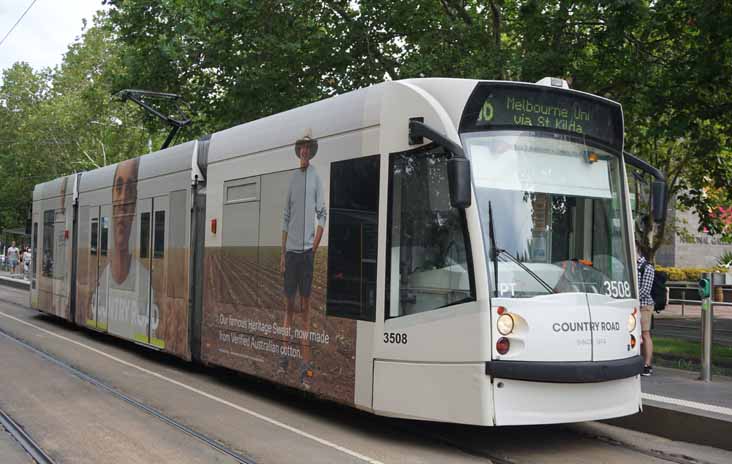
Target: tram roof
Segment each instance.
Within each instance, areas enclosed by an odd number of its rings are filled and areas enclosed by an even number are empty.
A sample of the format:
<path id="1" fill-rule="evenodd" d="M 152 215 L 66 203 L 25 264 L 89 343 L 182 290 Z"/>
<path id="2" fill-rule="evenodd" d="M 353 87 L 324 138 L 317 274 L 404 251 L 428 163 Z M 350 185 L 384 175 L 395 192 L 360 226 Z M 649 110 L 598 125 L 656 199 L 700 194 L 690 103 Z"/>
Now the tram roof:
<path id="1" fill-rule="evenodd" d="M 138 181 L 166 174 L 191 170 L 193 152 L 196 141 L 190 141 L 139 157 Z M 115 163 L 104 167 L 83 173 L 81 177 L 79 189 L 80 193 L 91 191 L 112 186 L 115 170 L 119 163 Z"/>
<path id="2" fill-rule="evenodd" d="M 236 126 L 213 134 L 208 156 L 209 162 L 220 161 L 245 154 L 252 154 L 292 145 L 308 131 L 311 137 L 320 138 L 380 125 L 382 106 L 382 97 L 387 86 L 401 85 L 418 87 L 431 96 L 448 114 L 457 127 L 464 105 L 479 80 L 444 78 L 421 78 L 396 81 L 388 81 L 332 97 L 280 113 Z"/>
<path id="3" fill-rule="evenodd" d="M 44 199 L 50 199 L 72 194 L 73 178 L 75 174 L 64 176 L 36 185 L 33 191 L 33 201 L 38 201 Z"/>
<path id="4" fill-rule="evenodd" d="M 215 162 L 247 154 L 252 154 L 292 145 L 308 131 L 311 137 L 320 138 L 380 125 L 384 91 L 388 86 L 401 85 L 420 89 L 433 105 L 440 106 L 457 128 L 468 98 L 478 83 L 486 80 L 446 78 L 419 78 L 396 81 L 388 81 L 332 97 L 217 132 L 212 135 L 208 155 L 208 162 Z M 140 157 L 139 180 L 160 175 L 192 169 L 194 141 L 184 143 L 148 154 Z M 117 163 L 83 173 L 78 191 L 85 192 L 111 186 Z M 63 177 L 35 186 L 33 200 L 60 196 Z M 514 82 L 518 84 L 537 84 Z"/>

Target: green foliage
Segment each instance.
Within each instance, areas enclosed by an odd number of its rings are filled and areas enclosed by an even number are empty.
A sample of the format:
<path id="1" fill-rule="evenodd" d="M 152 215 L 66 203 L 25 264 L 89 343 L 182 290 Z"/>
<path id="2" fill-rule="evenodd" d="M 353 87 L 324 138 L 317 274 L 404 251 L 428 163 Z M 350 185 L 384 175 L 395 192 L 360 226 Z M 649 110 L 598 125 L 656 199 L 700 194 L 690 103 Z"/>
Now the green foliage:
<path id="1" fill-rule="evenodd" d="M 4 228 L 24 225 L 30 211 L 33 185 L 64 175 L 98 167 L 147 152 L 148 139 L 152 137 L 157 145 L 163 134 L 140 127 L 140 110 L 112 99 L 111 76 L 125 73 L 119 53 L 119 46 L 113 38 L 110 28 L 104 25 L 107 17 L 99 16 L 92 27 L 86 30 L 80 40 L 71 44 L 59 69 L 35 71 L 27 64 L 17 63 L 4 71 L 0 94 L 0 155 L 0 171 L 4 175 L 0 186 L 0 227 Z"/>
<path id="2" fill-rule="evenodd" d="M 124 87 L 180 93 L 196 110 L 193 127 L 185 129 L 182 136 L 188 139 L 388 79 L 436 76 L 535 81 L 546 76 L 566 77 L 574 88 L 618 100 L 624 107 L 627 149 L 660 168 L 669 181 L 668 199 L 696 212 L 707 231 L 732 238 L 732 227 L 717 207 L 732 204 L 732 110 L 732 3 L 706 0 L 696 2 L 628 0 L 606 2 L 551 0 L 260 0 L 104 0 L 109 8 L 68 52 L 60 69 L 35 71 L 21 64 L 6 71 L 0 97 L 0 139 L 18 142 L 0 149 L 0 169 L 22 176 L 36 175 L 26 184 L 144 153 L 149 134 L 157 147 L 166 133 L 157 122 L 144 117 L 138 108 L 111 102 L 109 96 Z M 651 259 L 667 235 L 676 232 L 677 224 L 652 225 L 649 221 L 638 223 L 643 252 Z M 15 203 L 28 186 L 2 186 L 4 197 Z M 638 204 L 647 207 L 647 189 L 640 188 Z M 8 213 L 7 205 L 0 205 L 0 220 Z"/>
<path id="3" fill-rule="evenodd" d="M 727 271 L 732 265 L 732 251 L 727 251 L 722 254 L 718 259 L 718 265 L 721 267 L 725 268 Z"/>
<path id="4" fill-rule="evenodd" d="M 699 359 L 702 351 L 699 341 L 691 341 L 662 337 L 653 337 L 654 353 L 663 356 L 665 355 L 699 362 Z M 732 347 L 718 344 L 712 344 L 712 362 L 717 365 L 729 367 L 732 367 Z"/>

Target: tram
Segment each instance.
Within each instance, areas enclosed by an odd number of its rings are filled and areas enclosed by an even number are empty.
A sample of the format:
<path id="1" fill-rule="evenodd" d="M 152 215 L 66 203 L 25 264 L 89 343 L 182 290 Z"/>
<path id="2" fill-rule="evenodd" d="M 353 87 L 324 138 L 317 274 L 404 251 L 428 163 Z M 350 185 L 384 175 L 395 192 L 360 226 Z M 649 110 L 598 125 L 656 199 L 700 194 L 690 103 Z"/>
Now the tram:
<path id="1" fill-rule="evenodd" d="M 564 80 L 549 78 L 535 83 L 429 78 L 382 83 L 238 126 L 131 160 L 36 185 L 33 193 L 31 306 L 39 311 L 194 362 L 225 367 L 382 415 L 488 426 L 574 422 L 630 415 L 641 410 L 639 305 L 626 163 L 653 173 L 657 171 L 623 151 L 623 116 L 620 104 L 568 88 Z"/>

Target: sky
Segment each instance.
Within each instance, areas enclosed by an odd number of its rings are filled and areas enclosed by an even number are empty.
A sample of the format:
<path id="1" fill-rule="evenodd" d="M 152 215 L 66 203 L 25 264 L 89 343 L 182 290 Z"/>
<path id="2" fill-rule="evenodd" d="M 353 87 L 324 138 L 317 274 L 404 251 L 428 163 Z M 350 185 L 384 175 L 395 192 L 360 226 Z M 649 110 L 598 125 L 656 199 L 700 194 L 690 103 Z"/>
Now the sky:
<path id="1" fill-rule="evenodd" d="M 82 34 L 82 19 L 86 18 L 90 25 L 95 12 L 103 8 L 101 0 L 36 0 L 36 2 L 0 47 L 0 71 L 8 68 L 18 61 L 26 61 L 36 70 L 46 67 L 53 67 L 61 63 L 68 46 Z M 0 0 L 0 42 L 26 9 L 34 0 Z"/>

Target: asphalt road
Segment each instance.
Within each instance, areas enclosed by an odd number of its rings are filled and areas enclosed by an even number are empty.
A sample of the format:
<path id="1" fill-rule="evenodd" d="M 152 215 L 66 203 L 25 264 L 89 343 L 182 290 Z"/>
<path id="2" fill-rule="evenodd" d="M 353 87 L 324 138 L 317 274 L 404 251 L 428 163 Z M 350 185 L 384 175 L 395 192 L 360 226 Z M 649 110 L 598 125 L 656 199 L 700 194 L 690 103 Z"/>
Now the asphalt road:
<path id="1" fill-rule="evenodd" d="M 32 459 L 4 429 L 0 426 L 0 461 L 4 464 L 32 464 Z"/>
<path id="2" fill-rule="evenodd" d="M 0 286 L 0 330 L 26 342 L 233 449 L 257 463 L 485 463 L 494 462 L 566 464 L 579 463 L 633 463 L 694 462 L 677 458 L 686 455 L 701 463 L 732 463 L 732 453 L 678 442 L 596 423 L 561 426 L 486 428 L 402 420 L 381 417 L 307 397 L 299 393 L 225 370 L 192 365 L 148 349 L 74 326 L 25 308 L 28 292 Z M 223 454 L 185 435 L 170 426 L 82 380 L 0 334 L 0 407 L 8 411 L 59 463 L 196 462 L 232 462 Z"/>

